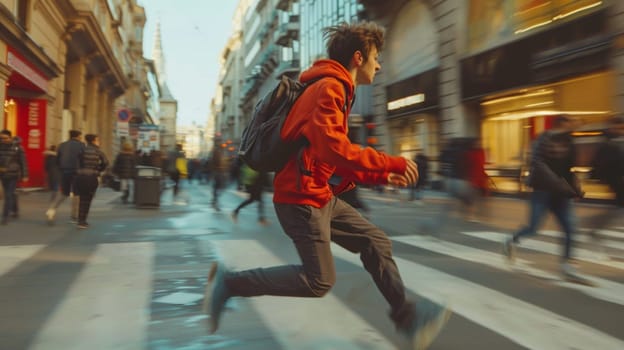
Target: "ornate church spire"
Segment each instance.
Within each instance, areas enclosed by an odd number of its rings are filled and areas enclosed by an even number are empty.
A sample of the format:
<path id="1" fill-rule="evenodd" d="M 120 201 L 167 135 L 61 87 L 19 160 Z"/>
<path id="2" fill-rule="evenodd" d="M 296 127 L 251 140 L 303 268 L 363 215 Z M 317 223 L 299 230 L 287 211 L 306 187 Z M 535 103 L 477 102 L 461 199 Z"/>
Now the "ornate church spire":
<path id="1" fill-rule="evenodd" d="M 158 82 L 160 86 L 162 91 L 161 98 L 165 100 L 175 100 L 167 84 L 167 78 L 166 69 L 165 58 L 162 46 L 161 31 L 160 21 L 158 21 L 156 25 L 155 35 L 154 42 L 154 46 L 152 52 L 153 59 L 158 77 Z"/>
<path id="2" fill-rule="evenodd" d="M 155 64 L 156 71 L 158 76 L 159 84 L 164 87 L 166 80 L 165 58 L 162 47 L 160 20 L 156 25 L 155 35 L 154 42 L 154 46 L 152 52 L 153 59 Z"/>

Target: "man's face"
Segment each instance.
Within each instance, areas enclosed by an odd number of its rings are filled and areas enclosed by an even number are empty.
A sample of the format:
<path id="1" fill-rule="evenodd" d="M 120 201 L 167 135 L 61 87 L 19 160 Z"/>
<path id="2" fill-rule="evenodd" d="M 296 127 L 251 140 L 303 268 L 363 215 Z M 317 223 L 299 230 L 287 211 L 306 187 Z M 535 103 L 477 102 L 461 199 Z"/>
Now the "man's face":
<path id="1" fill-rule="evenodd" d="M 357 84 L 367 85 L 372 83 L 374 79 L 376 72 L 381 68 L 378 59 L 378 49 L 373 46 L 369 52 L 368 58 L 365 62 L 362 55 L 362 64 L 358 67 L 357 76 Z"/>
<path id="2" fill-rule="evenodd" d="M 11 143 L 12 141 L 11 137 L 8 135 L 4 134 L 0 134 L 0 142 L 5 143 Z"/>

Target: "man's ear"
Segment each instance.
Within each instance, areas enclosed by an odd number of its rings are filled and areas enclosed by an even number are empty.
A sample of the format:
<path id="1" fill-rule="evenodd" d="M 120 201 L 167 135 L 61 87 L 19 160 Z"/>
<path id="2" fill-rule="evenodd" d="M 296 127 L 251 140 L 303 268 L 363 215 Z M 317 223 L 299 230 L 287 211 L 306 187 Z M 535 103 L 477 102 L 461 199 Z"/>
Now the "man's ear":
<path id="1" fill-rule="evenodd" d="M 353 59 L 355 65 L 359 67 L 360 66 L 364 64 L 364 58 L 361 51 L 358 50 L 354 52 Z"/>

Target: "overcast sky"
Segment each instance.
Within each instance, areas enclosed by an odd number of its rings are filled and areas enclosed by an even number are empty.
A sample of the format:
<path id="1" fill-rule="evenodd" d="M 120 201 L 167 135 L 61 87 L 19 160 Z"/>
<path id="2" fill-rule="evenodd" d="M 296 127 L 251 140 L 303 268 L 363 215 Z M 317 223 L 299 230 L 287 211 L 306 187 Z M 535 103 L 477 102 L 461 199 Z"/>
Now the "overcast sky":
<path id="1" fill-rule="evenodd" d="M 219 57 L 232 31 L 232 20 L 238 0 L 139 0 L 140 4 L 145 7 L 147 19 L 144 34 L 144 57 L 153 58 L 152 53 L 156 24 L 160 21 L 162 41 L 166 64 L 168 86 L 178 102 L 178 125 L 190 125 L 193 121 L 202 126 L 206 123 L 209 111 L 210 102 L 214 95 L 219 72 Z"/>

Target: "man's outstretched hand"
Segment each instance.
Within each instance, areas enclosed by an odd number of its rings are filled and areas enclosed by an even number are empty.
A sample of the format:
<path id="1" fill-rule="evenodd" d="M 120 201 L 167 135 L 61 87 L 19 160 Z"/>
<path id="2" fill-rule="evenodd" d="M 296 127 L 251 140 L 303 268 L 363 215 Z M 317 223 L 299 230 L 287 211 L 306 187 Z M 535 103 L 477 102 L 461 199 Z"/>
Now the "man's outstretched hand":
<path id="1" fill-rule="evenodd" d="M 405 187 L 409 185 L 414 184 L 418 181 L 419 176 L 416 162 L 406 158 L 406 169 L 404 174 L 390 173 L 388 177 L 388 184 L 400 187 Z"/>
<path id="2" fill-rule="evenodd" d="M 405 158 L 406 162 L 406 170 L 404 175 L 407 179 L 408 183 L 408 185 L 415 184 L 416 184 L 419 178 L 418 167 L 416 163 L 410 159 Z"/>

